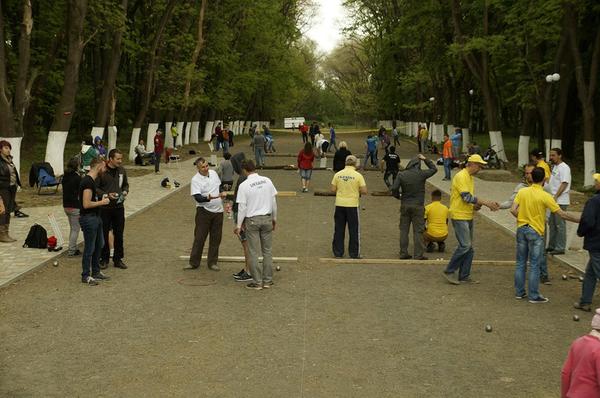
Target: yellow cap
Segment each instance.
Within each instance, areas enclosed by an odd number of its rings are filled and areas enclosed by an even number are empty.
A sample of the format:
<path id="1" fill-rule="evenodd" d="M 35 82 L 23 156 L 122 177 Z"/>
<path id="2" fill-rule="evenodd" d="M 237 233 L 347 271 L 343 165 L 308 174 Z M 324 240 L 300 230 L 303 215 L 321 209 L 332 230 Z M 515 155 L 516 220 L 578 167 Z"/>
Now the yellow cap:
<path id="1" fill-rule="evenodd" d="M 478 163 L 483 165 L 487 165 L 487 161 L 486 163 L 479 154 L 474 154 L 468 157 L 467 162 Z"/>
<path id="2" fill-rule="evenodd" d="M 595 181 L 600 182 L 600 173 L 597 173 L 593 174 L 593 177 Z"/>

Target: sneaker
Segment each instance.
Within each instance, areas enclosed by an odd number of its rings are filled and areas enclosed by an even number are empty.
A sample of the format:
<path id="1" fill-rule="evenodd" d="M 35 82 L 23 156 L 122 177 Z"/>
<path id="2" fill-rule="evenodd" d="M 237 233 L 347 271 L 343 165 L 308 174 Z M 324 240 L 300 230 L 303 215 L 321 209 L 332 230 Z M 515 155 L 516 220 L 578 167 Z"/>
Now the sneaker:
<path id="1" fill-rule="evenodd" d="M 524 293 L 521 295 L 517 295 L 516 294 L 515 299 L 520 300 L 524 299 L 528 296 L 526 295 L 528 294 Z"/>
<path id="2" fill-rule="evenodd" d="M 261 284 L 258 284 L 253 282 L 246 285 L 247 290 L 248 289 L 257 290 L 262 290 L 263 288 Z"/>
<path id="3" fill-rule="evenodd" d="M 429 242 L 431 243 L 428 243 L 426 250 L 428 253 L 432 253 L 434 251 L 435 247 L 434 243 L 433 242 Z"/>
<path id="4" fill-rule="evenodd" d="M 100 273 L 93 275 L 93 278 L 97 280 L 102 280 L 107 281 L 111 279 L 110 276 L 108 276 L 102 273 L 103 272 L 98 272 Z"/>
<path id="5" fill-rule="evenodd" d="M 578 302 L 573 305 L 573 306 L 576 310 L 577 309 L 587 312 L 591 312 L 592 311 L 591 304 L 583 304 Z"/>
<path id="6" fill-rule="evenodd" d="M 68 253 L 68 257 L 73 257 L 81 255 L 83 253 L 80 250 L 76 249 L 75 251 L 71 252 Z"/>
<path id="7" fill-rule="evenodd" d="M 428 260 L 428 257 L 424 256 L 418 256 L 420 257 L 415 257 L 415 260 Z"/>
<path id="8" fill-rule="evenodd" d="M 274 284 L 273 280 L 268 282 L 263 282 L 263 286 L 262 284 L 263 289 L 267 289 L 271 288 Z"/>
<path id="9" fill-rule="evenodd" d="M 540 283 L 544 284 L 545 285 L 552 285 L 552 283 L 549 278 L 548 276 L 545 276 L 540 278 Z"/>
<path id="10" fill-rule="evenodd" d="M 241 269 L 238 273 L 231 274 L 235 277 L 239 277 L 245 274 L 246 273 L 245 269 Z"/>
<path id="11" fill-rule="evenodd" d="M 108 267 L 108 261 L 101 260 L 99 264 L 100 269 L 107 269 Z"/>
<path id="12" fill-rule="evenodd" d="M 128 268 L 126 264 L 121 260 L 117 260 L 119 261 L 114 262 L 114 267 L 122 269 L 126 269 Z"/>
<path id="13" fill-rule="evenodd" d="M 479 281 L 475 280 L 470 277 L 468 277 L 464 279 L 459 281 L 459 283 L 464 284 L 479 284 Z"/>
<path id="14" fill-rule="evenodd" d="M 90 286 L 95 286 L 99 284 L 97 280 L 90 276 L 89 276 L 85 278 L 82 278 L 82 283 L 85 283 L 89 285 Z"/>
<path id="15" fill-rule="evenodd" d="M 242 275 L 238 275 L 234 276 L 235 281 L 240 282 L 247 282 L 252 280 L 253 279 L 252 276 L 244 271 Z"/>
<path id="16" fill-rule="evenodd" d="M 545 303 L 549 301 L 549 299 L 545 297 L 541 296 L 538 297 L 534 299 L 529 299 L 529 303 L 534 303 L 532 304 L 541 303 Z"/>
<path id="17" fill-rule="evenodd" d="M 459 285 L 461 283 L 456 279 L 455 278 L 454 273 L 449 273 L 443 272 L 443 275 L 446 280 L 451 284 L 455 285 Z"/>
<path id="18" fill-rule="evenodd" d="M 14 216 L 18 218 L 26 218 L 30 216 L 26 214 L 19 210 L 18 210 L 14 212 Z"/>
<path id="19" fill-rule="evenodd" d="M 410 259 L 412 259 L 412 256 L 407 254 L 401 254 L 399 258 L 403 260 Z"/>
<path id="20" fill-rule="evenodd" d="M 218 271 L 216 272 L 220 271 L 220 269 L 218 265 L 216 264 L 212 264 L 214 265 L 208 265 L 208 269 L 212 270 L 213 271 Z"/>
<path id="21" fill-rule="evenodd" d="M 438 252 L 444 252 L 445 250 L 445 244 L 444 242 L 440 242 L 439 244 L 438 242 Z"/>

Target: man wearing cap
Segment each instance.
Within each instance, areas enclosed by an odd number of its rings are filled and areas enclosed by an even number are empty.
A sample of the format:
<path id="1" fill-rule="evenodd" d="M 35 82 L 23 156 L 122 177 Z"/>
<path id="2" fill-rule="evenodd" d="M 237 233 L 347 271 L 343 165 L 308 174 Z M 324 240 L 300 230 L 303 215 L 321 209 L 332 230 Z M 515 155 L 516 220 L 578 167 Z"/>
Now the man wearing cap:
<path id="1" fill-rule="evenodd" d="M 583 237 L 584 241 L 583 248 L 589 252 L 589 258 L 582 286 L 582 294 L 579 302 L 575 304 L 575 308 L 587 311 L 591 311 L 591 304 L 595 289 L 597 279 L 600 278 L 600 172 L 593 175 L 595 183 L 596 194 L 586 202 L 577 232 L 578 236 Z"/>
<path id="2" fill-rule="evenodd" d="M 474 176 L 487 164 L 480 155 L 474 154 L 469 157 L 465 168 L 456 174 L 452 181 L 450 205 L 450 212 L 452 223 L 456 238 L 458 242 L 458 246 L 444 272 L 444 276 L 449 283 L 456 285 L 463 283 L 478 283 L 471 278 L 470 274 L 474 253 L 472 245 L 473 237 L 473 217 L 474 211 L 479 210 L 483 205 L 494 211 L 499 210 L 499 203 L 483 199 L 474 195 Z M 458 278 L 454 277 L 457 270 L 459 271 Z"/>
<path id="3" fill-rule="evenodd" d="M 346 167 L 335 174 L 331 182 L 331 191 L 336 193 L 334 220 L 334 233 L 332 245 L 332 250 L 335 257 L 343 257 L 344 253 L 344 245 L 346 225 L 348 226 L 349 236 L 349 246 L 348 251 L 351 258 L 360 258 L 360 240 L 359 209 L 359 203 L 360 195 L 367 195 L 367 187 L 364 177 L 356 171 L 357 159 L 355 155 L 347 155 L 345 163 Z"/>
<path id="4" fill-rule="evenodd" d="M 532 185 L 518 191 L 511 208 L 511 212 L 517 219 L 517 253 L 514 285 L 516 292 L 515 298 L 521 300 L 528 297 L 530 303 L 544 303 L 549 300 L 542 296 L 538 290 L 540 279 L 540 263 L 544 253 L 544 239 L 546 210 L 555 213 L 563 219 L 578 223 L 579 218 L 571 215 L 562 210 L 551 195 L 541 188 L 545 178 L 545 171 L 540 167 L 535 167 L 531 173 Z M 525 292 L 525 279 L 528 259 L 530 264 L 528 287 L 528 293 Z"/>
<path id="5" fill-rule="evenodd" d="M 218 263 L 219 247 L 222 237 L 223 215 L 223 207 L 222 198 L 226 197 L 226 192 L 220 192 L 221 182 L 217 174 L 214 170 L 209 170 L 209 164 L 204 158 L 200 157 L 194 163 L 198 171 L 191 181 L 191 195 L 196 201 L 195 227 L 194 232 L 194 240 L 189 262 L 189 267 L 185 269 L 196 269 L 200 267 L 201 259 L 205 242 L 208 236 L 210 235 L 207 263 L 209 269 L 215 271 L 219 271 Z"/>
<path id="6" fill-rule="evenodd" d="M 536 148 L 531 151 L 530 156 L 530 160 L 537 165 L 535 166 L 544 169 L 545 175 L 544 184 L 546 184 L 549 180 L 551 175 L 551 171 L 549 165 L 545 162 L 544 158 L 544 154 L 540 149 Z"/>

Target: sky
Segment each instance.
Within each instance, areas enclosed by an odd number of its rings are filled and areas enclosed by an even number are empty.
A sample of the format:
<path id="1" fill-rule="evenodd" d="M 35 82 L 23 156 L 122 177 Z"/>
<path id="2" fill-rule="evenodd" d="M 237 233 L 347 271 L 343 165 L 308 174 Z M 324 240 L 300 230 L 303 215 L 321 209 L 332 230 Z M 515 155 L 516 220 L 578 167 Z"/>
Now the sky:
<path id="1" fill-rule="evenodd" d="M 319 50 L 329 54 L 342 39 L 342 34 L 341 30 L 344 26 L 344 22 L 348 17 L 345 9 L 342 5 L 343 0 L 314 0 L 318 8 L 310 24 L 310 29 L 305 34 L 310 38 L 316 42 Z"/>

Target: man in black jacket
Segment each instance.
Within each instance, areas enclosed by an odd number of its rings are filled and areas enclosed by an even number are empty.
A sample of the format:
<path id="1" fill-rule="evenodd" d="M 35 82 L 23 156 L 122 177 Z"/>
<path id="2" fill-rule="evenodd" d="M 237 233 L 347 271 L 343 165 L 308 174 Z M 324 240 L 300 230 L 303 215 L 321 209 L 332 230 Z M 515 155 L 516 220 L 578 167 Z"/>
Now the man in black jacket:
<path id="1" fill-rule="evenodd" d="M 414 258 L 418 260 L 423 260 L 428 259 L 423 256 L 424 248 L 423 236 L 424 228 L 424 207 L 425 185 L 426 180 L 432 176 L 437 172 L 437 168 L 434 163 L 423 155 L 419 153 L 418 158 L 410 160 L 404 171 L 400 172 L 397 176 L 391 188 L 393 196 L 401 200 L 400 217 L 400 259 L 408 259 L 413 258 L 408 254 L 409 232 L 411 223 L 412 224 L 414 240 Z M 427 165 L 427 170 L 421 170 L 421 160 Z"/>
<path id="2" fill-rule="evenodd" d="M 113 263 L 115 267 L 123 269 L 127 268 L 126 264 L 122 260 L 124 256 L 123 239 L 123 235 L 125 223 L 125 213 L 123 203 L 129 191 L 129 187 L 125 169 L 121 166 L 123 158 L 123 154 L 117 149 L 113 149 L 109 152 L 106 170 L 97 182 L 97 191 L 99 196 L 107 196 L 110 200 L 110 204 L 101 208 L 100 214 L 103 225 L 104 240 L 105 244 L 102 252 L 100 268 L 107 269 L 110 256 L 109 239 L 109 231 L 112 230 L 114 238 L 114 246 Z"/>
<path id="3" fill-rule="evenodd" d="M 577 231 L 578 236 L 584 237 L 584 243 L 583 248 L 589 252 L 589 261 L 586 268 L 584 280 L 582 286 L 582 294 L 578 303 L 575 303 L 574 308 L 586 311 L 591 311 L 591 305 L 596 285 L 597 279 L 600 278 L 600 172 L 593 175 L 595 182 L 595 186 L 596 194 L 586 202 Z"/>

